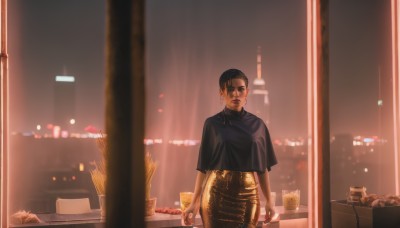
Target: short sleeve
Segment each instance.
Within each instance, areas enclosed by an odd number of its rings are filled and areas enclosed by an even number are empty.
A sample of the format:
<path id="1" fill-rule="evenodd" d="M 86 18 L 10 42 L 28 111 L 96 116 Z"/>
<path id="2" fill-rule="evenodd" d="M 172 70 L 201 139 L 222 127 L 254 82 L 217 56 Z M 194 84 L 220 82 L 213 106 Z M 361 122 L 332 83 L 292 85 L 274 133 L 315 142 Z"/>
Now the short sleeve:
<path id="1" fill-rule="evenodd" d="M 273 147 L 272 141 L 267 127 L 265 125 L 265 130 L 266 148 L 267 166 L 267 170 L 270 171 L 271 171 L 271 167 L 277 164 L 278 163 L 276 157 Z"/>
<path id="2" fill-rule="evenodd" d="M 204 124 L 203 129 L 202 137 L 199 151 L 198 158 L 197 170 L 204 173 L 209 169 L 209 165 L 212 151 L 211 152 L 210 128 L 209 124 L 210 125 L 208 120 L 206 120 Z"/>

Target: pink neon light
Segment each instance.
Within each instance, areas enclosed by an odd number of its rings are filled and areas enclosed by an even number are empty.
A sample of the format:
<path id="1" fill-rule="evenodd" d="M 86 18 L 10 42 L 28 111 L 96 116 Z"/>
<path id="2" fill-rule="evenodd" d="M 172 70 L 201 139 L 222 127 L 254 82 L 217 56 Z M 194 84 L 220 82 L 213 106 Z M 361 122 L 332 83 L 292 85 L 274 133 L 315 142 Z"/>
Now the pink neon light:
<path id="1" fill-rule="evenodd" d="M 307 77 L 308 91 L 307 89 L 308 99 L 308 133 L 310 142 L 308 151 L 309 156 L 308 169 L 308 184 L 309 188 L 308 195 L 308 204 L 309 218 L 308 216 L 309 223 L 308 227 L 318 227 L 318 181 L 317 177 L 318 171 L 318 167 L 316 163 L 318 160 L 318 125 L 316 121 L 317 111 L 318 97 L 316 96 L 317 92 L 317 76 L 317 64 L 316 60 L 317 56 L 317 34 L 316 0 L 307 0 L 307 68 L 308 72 Z"/>
<path id="2" fill-rule="evenodd" d="M 393 130 L 394 135 L 394 139 L 395 175 L 395 187 L 396 195 L 398 195 L 400 191 L 399 180 L 399 157 L 398 155 L 399 151 L 398 144 L 398 140 L 399 120 L 398 115 L 400 112 L 398 109 L 399 106 L 397 104 L 399 100 L 398 88 L 400 88 L 397 83 L 399 83 L 399 65 L 400 67 L 399 60 L 399 38 L 398 40 L 399 34 L 399 6 L 397 0 L 391 0 L 391 12 L 392 34 L 392 76 L 393 82 L 392 86 L 393 100 L 393 110 L 394 132 Z"/>

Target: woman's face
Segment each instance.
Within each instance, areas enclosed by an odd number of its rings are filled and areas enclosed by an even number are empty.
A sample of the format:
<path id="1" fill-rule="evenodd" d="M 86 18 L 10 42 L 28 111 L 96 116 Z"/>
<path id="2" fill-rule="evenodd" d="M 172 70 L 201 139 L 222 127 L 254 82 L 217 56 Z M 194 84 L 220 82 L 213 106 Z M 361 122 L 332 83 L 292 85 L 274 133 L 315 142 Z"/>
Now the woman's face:
<path id="1" fill-rule="evenodd" d="M 248 94 L 248 89 L 246 88 L 245 81 L 242 79 L 232 79 L 231 81 L 231 85 L 228 86 L 223 89 L 225 90 L 220 90 L 220 94 L 224 99 L 226 107 L 229 109 L 237 111 L 241 111 L 243 106 L 245 105 L 247 96 Z"/>

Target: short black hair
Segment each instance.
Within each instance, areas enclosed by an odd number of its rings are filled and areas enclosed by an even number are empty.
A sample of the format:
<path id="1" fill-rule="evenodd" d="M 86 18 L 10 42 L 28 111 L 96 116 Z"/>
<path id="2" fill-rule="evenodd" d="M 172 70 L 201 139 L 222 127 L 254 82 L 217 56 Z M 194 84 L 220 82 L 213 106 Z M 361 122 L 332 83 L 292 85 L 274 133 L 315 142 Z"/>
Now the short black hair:
<path id="1" fill-rule="evenodd" d="M 226 88 L 231 85 L 231 80 L 234 79 L 241 79 L 245 81 L 246 89 L 248 86 L 248 79 L 246 75 L 241 71 L 237 69 L 228 69 L 222 73 L 219 79 L 219 85 L 221 90 L 223 90 Z"/>

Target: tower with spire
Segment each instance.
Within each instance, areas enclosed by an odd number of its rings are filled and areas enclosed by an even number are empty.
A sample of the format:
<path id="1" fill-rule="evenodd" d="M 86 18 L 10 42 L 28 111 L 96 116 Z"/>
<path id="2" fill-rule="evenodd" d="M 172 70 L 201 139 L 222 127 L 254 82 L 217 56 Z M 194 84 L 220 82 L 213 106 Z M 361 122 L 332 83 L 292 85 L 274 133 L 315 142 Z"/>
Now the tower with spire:
<path id="1" fill-rule="evenodd" d="M 253 87 L 251 91 L 251 101 L 253 113 L 262 119 L 263 119 L 266 124 L 269 124 L 270 120 L 270 117 L 269 112 L 270 106 L 268 92 L 266 88 L 266 84 L 264 80 L 261 76 L 262 71 L 261 64 L 261 48 L 262 47 L 258 46 L 257 51 L 257 76 L 254 80 L 252 86 Z"/>

